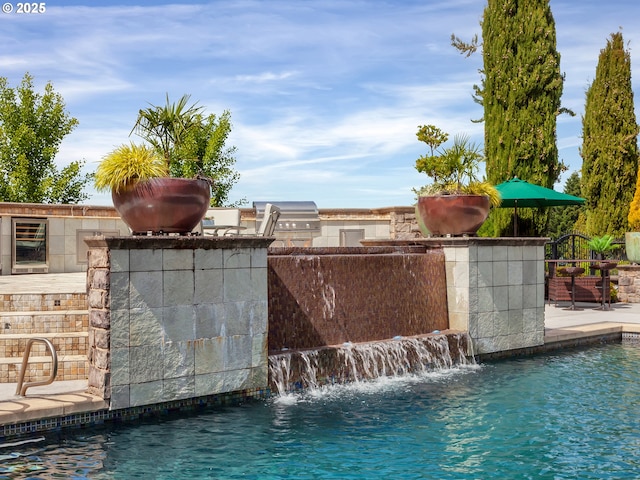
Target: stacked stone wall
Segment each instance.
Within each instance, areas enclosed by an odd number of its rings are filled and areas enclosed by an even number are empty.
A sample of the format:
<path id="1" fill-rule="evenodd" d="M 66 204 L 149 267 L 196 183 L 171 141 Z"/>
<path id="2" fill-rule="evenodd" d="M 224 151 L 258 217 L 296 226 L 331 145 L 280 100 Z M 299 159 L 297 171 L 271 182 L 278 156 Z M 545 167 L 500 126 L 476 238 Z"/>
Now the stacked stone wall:
<path id="1" fill-rule="evenodd" d="M 620 265 L 618 268 L 618 300 L 622 302 L 633 303 L 640 303 L 640 265 Z"/>
<path id="2" fill-rule="evenodd" d="M 88 255 L 88 268 L 87 283 L 89 315 L 89 347 L 88 351 L 89 369 L 89 392 L 106 400 L 110 398 L 110 362 L 109 358 L 110 338 L 110 316 L 109 293 L 110 284 L 109 275 L 109 249 L 105 248 L 91 248 Z"/>
<path id="3" fill-rule="evenodd" d="M 415 209 L 399 208 L 390 212 L 390 239 L 403 240 L 419 238 L 423 237 L 418 225 L 415 212 Z"/>

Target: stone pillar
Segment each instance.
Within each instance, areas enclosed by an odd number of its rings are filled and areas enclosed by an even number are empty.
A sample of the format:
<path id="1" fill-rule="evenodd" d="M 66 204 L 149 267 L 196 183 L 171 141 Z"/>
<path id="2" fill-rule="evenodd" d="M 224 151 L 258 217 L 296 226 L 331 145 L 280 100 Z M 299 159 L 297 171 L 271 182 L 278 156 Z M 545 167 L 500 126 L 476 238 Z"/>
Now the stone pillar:
<path id="1" fill-rule="evenodd" d="M 470 237 L 457 237 L 433 240 L 440 241 L 445 252 L 450 329 L 468 331 L 474 342 L 477 355 L 538 346 L 544 344 L 544 283 L 544 238 L 523 239 Z"/>
<path id="2" fill-rule="evenodd" d="M 110 362 L 109 353 L 110 339 L 109 266 L 109 252 L 107 247 L 97 247 L 89 250 L 88 255 L 87 289 L 89 314 L 88 359 L 89 365 L 88 388 L 89 392 L 106 400 L 110 399 L 111 395 L 110 388 Z"/>
<path id="3" fill-rule="evenodd" d="M 618 265 L 618 300 L 622 302 L 633 303 L 640 303 L 640 265 L 632 264 L 634 265 Z"/>
<path id="4" fill-rule="evenodd" d="M 89 247 L 89 382 L 90 391 L 110 401 L 111 410 L 241 391 L 259 391 L 267 387 L 267 248 L 274 238 L 252 237 L 205 237 L 93 237 L 85 240 Z"/>

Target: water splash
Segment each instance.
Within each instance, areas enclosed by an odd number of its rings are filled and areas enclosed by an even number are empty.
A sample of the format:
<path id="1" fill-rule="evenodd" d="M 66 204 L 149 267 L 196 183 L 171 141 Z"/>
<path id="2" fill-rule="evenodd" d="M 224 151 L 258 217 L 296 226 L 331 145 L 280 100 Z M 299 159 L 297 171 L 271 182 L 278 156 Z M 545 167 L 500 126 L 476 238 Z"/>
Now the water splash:
<path id="1" fill-rule="evenodd" d="M 318 389 L 324 385 L 363 382 L 383 377 L 393 377 L 451 369 L 457 366 L 475 363 L 473 356 L 468 353 L 471 341 L 466 333 L 449 333 L 445 334 L 403 338 L 387 341 L 364 343 L 346 343 L 342 346 L 300 351 L 291 351 L 269 356 L 269 380 L 272 391 L 280 396 L 299 390 Z"/>

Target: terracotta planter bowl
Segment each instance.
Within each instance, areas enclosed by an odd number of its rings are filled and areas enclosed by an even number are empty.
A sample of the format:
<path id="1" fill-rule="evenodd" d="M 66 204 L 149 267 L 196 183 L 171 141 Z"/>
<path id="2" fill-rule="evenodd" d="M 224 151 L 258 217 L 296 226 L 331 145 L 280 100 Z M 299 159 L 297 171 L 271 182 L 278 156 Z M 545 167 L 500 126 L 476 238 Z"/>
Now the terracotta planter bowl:
<path id="1" fill-rule="evenodd" d="M 145 234 L 150 231 L 154 234 L 171 233 L 185 234 L 191 232 L 203 218 L 209 207 L 211 188 L 206 180 L 175 178 L 157 178 L 148 181 L 139 183 L 134 188 L 118 193 L 112 192 L 112 198 L 115 208 L 134 234 Z"/>
<path id="2" fill-rule="evenodd" d="M 480 195 L 435 195 L 433 196 L 421 196 L 418 200 L 418 211 L 421 220 L 432 236 L 438 236 L 475 235 L 488 216 L 490 207 L 490 201 L 488 196 Z"/>

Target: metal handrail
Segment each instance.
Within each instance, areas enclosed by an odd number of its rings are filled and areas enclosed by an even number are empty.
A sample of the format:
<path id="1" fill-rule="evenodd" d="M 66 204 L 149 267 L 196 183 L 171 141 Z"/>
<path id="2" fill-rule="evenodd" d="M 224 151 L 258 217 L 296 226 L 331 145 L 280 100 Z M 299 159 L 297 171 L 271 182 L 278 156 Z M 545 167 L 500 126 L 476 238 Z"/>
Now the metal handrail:
<path id="1" fill-rule="evenodd" d="M 34 338 L 28 339 L 23 357 L 22 365 L 16 390 L 16 395 L 25 396 L 26 390 L 31 387 L 51 384 L 54 380 L 57 374 L 58 364 L 57 354 L 54 345 L 48 339 L 36 337 Z M 24 383 L 24 378 L 33 342 L 43 342 L 50 352 L 52 361 L 52 368 L 50 377 L 45 380 Z"/>

